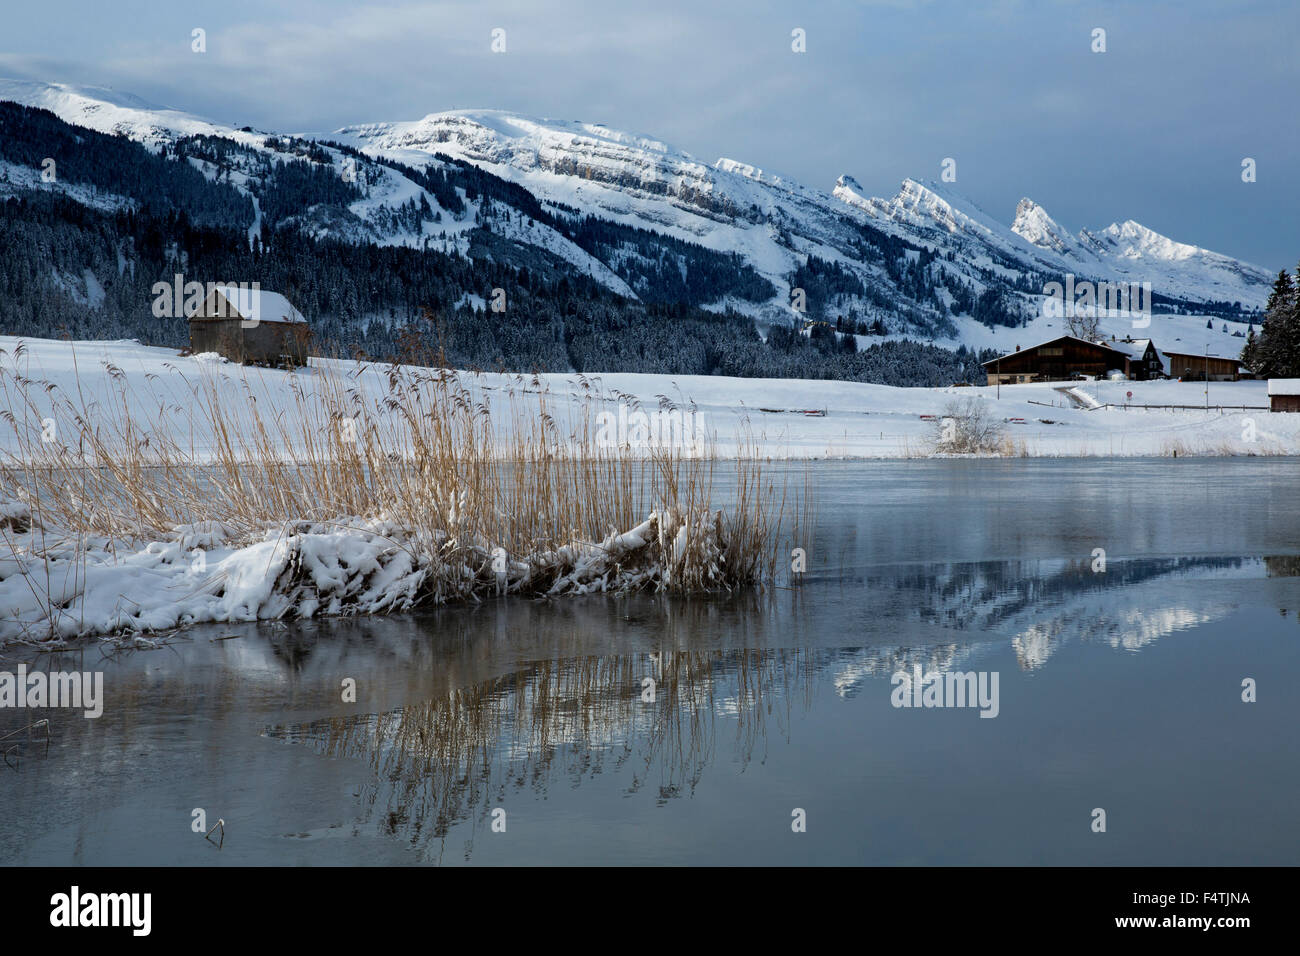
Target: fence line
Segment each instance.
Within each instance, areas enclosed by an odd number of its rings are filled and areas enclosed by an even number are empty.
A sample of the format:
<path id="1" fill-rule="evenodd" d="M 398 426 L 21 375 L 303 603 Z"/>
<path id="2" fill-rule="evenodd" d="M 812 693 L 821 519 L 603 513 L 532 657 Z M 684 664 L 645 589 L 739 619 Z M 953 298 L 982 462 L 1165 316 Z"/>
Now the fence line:
<path id="1" fill-rule="evenodd" d="M 1158 405 L 1131 403 L 1103 403 L 1092 410 L 1100 408 L 1116 408 L 1125 409 L 1138 408 L 1146 410 L 1154 409 L 1183 410 L 1195 410 L 1199 411 L 1214 410 L 1238 410 L 1242 411 L 1253 410 L 1270 411 L 1270 406 L 1224 405 L 1217 404 L 1207 405 Z"/>

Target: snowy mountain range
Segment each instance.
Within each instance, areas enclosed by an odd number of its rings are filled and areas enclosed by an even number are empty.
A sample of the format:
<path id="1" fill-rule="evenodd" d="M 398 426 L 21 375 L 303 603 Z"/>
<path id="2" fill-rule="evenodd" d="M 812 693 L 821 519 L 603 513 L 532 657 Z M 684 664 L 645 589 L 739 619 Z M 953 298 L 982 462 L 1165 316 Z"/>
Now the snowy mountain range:
<path id="1" fill-rule="evenodd" d="M 532 119 L 498 110 L 438 112 L 416 122 L 369 124 L 344 128 L 336 135 L 374 154 L 406 157 L 442 153 L 463 158 L 519 182 L 541 197 L 644 227 L 663 230 L 717 249 L 738 250 L 774 283 L 793 271 L 797 256 L 808 254 L 860 268 L 854 254 L 854 226 L 864 222 L 938 253 L 962 252 L 968 264 L 1002 273 L 1065 272 L 1101 280 L 1151 281 L 1157 293 L 1190 302 L 1237 301 L 1249 306 L 1261 305 L 1272 277 L 1266 270 L 1195 246 L 1173 241 L 1131 220 L 1072 236 L 1031 199 L 1022 199 L 1008 228 L 945 185 L 906 179 L 892 199 L 868 198 L 850 175 L 841 176 L 829 195 L 737 160 L 722 158 L 709 165 L 656 139 L 586 123 Z"/>
<path id="2" fill-rule="evenodd" d="M 623 298 L 664 297 L 661 275 L 675 263 L 687 280 L 689 248 L 709 250 L 762 279 L 725 283 L 695 304 L 714 310 L 734 309 L 765 323 L 798 321 L 791 307 L 793 289 L 805 289 L 812 318 L 846 317 L 883 335 L 974 343 L 977 324 L 1015 327 L 1042 315 L 1042 286 L 1067 274 L 1096 281 L 1151 282 L 1158 311 L 1242 318 L 1263 306 L 1272 280 L 1267 269 L 1167 238 L 1131 220 L 1072 234 L 1029 198 L 1020 201 L 1008 226 L 943 184 L 907 179 L 888 200 L 870 196 L 847 174 L 828 193 L 734 159 L 706 163 L 657 139 L 591 123 L 536 119 L 492 109 L 432 113 L 417 121 L 365 123 L 314 136 L 292 136 L 217 123 L 114 91 L 0 79 L 0 99 L 46 109 L 68 123 L 123 136 L 163 154 L 187 137 L 212 137 L 238 146 L 219 161 L 191 151 L 185 157 L 207 176 L 251 194 L 257 211 L 248 232 L 258 236 L 266 226 L 254 182 L 267 180 L 285 158 L 309 155 L 361 189 L 347 203 L 316 203 L 270 224 L 343 240 L 494 256 L 472 237 L 489 233 L 506 243 L 540 250 Z M 435 193 L 426 176 L 479 168 L 523 189 L 498 201 Z M 68 196 L 106 208 L 131 204 L 119 197 L 68 184 Z M 0 191 L 31 182 L 34 169 L 0 168 Z M 587 219 L 625 229 L 596 239 L 582 229 Z"/>

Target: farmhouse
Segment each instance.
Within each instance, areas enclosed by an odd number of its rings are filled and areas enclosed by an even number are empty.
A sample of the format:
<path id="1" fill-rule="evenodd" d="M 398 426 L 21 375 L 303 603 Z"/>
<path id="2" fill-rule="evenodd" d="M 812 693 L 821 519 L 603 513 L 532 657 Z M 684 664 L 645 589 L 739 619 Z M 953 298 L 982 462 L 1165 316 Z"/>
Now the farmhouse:
<path id="1" fill-rule="evenodd" d="M 188 316 L 192 353 L 215 352 L 234 362 L 260 364 L 297 366 L 306 364 L 310 330 L 305 318 L 283 295 L 244 285 L 212 286 L 207 298 Z"/>
<path id="2" fill-rule="evenodd" d="M 1128 375 L 1134 361 L 1130 354 L 1110 344 L 1092 342 L 1068 335 L 1023 349 L 1017 347 L 1015 351 L 984 363 L 988 385 L 1068 380 L 1074 377 L 1087 376 L 1103 377 L 1114 369 Z"/>
<path id="3" fill-rule="evenodd" d="M 1143 381 L 1167 377 L 1185 380 L 1204 380 L 1207 376 L 1212 381 L 1236 381 L 1243 376 L 1240 359 L 1201 354 L 1173 352 L 1157 348 L 1152 339 L 1114 339 L 1094 343 L 1069 335 L 1008 354 L 983 364 L 988 376 L 988 384 L 1065 380 L 1082 375 L 1101 377 L 1112 371 L 1120 371 L 1129 379 Z"/>
<path id="4" fill-rule="evenodd" d="M 1241 376 L 1241 364 L 1239 359 L 1192 353 L 1180 353 L 1163 350 L 1165 365 L 1164 371 L 1168 377 L 1183 380 L 1204 381 L 1207 377 L 1212 381 L 1237 381 Z"/>
<path id="5" fill-rule="evenodd" d="M 1300 412 L 1300 379 L 1268 379 L 1268 393 L 1270 401 L 1270 410 L 1274 412 Z"/>

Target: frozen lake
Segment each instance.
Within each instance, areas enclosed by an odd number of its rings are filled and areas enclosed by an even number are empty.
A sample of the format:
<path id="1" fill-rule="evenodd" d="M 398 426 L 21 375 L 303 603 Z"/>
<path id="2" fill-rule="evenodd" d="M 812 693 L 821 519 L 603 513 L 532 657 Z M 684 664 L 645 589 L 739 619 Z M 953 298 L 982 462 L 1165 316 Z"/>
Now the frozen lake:
<path id="1" fill-rule="evenodd" d="M 103 672 L 104 714 L 92 720 L 70 710 L 0 710 L 0 735 L 48 716 L 52 734 L 7 738 L 0 862 L 25 864 L 682 863 L 1295 865 L 1300 855 L 1295 796 L 1300 779 L 1300 464 L 1295 459 L 1053 460 L 821 463 L 808 466 L 818 492 L 804 581 L 763 593 L 681 600 L 644 596 L 501 602 L 400 617 L 193 628 L 165 649 L 104 656 L 98 646 L 52 658 L 10 648 L 3 666 Z M 930 675 L 971 674 L 996 693 L 995 706 L 924 706 Z M 194 810 L 226 826 L 220 850 L 193 830 Z M 923 677 L 905 707 L 898 673 Z M 1255 702 L 1242 701 L 1245 680 L 1255 681 Z"/>

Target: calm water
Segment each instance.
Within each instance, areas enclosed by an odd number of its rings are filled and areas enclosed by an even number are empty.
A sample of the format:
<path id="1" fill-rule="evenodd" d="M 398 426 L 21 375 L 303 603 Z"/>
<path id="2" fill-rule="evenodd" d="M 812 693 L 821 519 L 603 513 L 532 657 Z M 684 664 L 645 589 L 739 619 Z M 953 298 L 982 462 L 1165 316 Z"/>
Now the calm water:
<path id="1" fill-rule="evenodd" d="M 0 775 L 0 862 L 33 864 L 746 863 L 931 864 L 1294 864 L 1300 861 L 1296 798 L 1300 782 L 1300 462 L 1254 460 L 858 463 L 815 465 L 817 524 L 805 537 L 810 567 L 800 587 L 703 601 L 637 597 L 501 603 L 394 618 L 194 629 L 168 649 L 104 656 L 99 649 L 39 660 L 42 667 L 104 671 L 106 708 L 99 720 L 51 710 L 51 742 L 15 735 Z M 975 708 L 894 707 L 892 674 L 917 667 L 998 675 L 998 716 L 987 719 Z M 190 829 L 196 807 L 227 826 L 220 850 Z M 31 712 L 1 710 L 0 735 L 24 726 Z M 1106 833 L 1092 832 L 1094 807 L 1106 810 Z M 1242 702 L 1243 679 L 1257 682 L 1257 702 Z M 806 812 L 806 833 L 791 832 L 794 809 Z M 356 703 L 340 700 L 347 678 L 356 681 Z M 1105 549 L 1106 572 L 1092 571 L 1096 548 Z M 3 669 L 35 658 L 8 652 Z"/>

